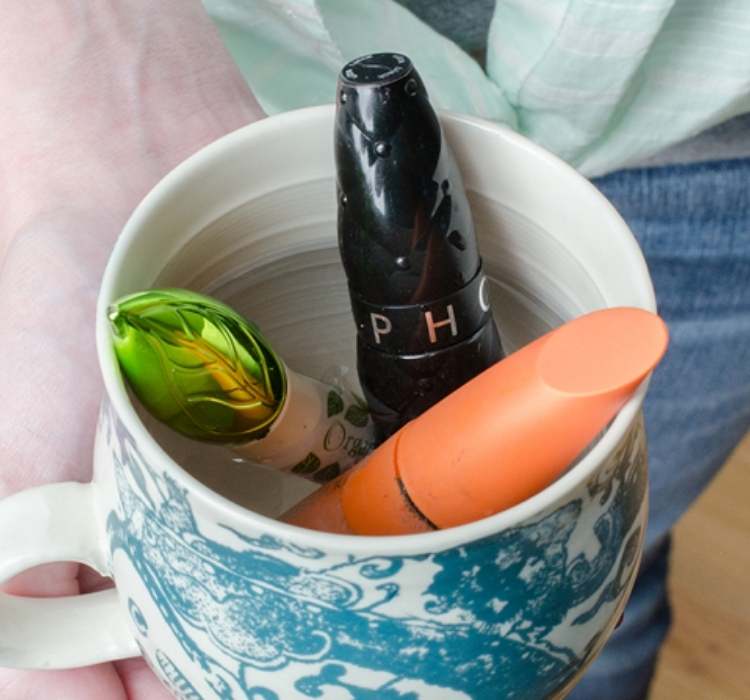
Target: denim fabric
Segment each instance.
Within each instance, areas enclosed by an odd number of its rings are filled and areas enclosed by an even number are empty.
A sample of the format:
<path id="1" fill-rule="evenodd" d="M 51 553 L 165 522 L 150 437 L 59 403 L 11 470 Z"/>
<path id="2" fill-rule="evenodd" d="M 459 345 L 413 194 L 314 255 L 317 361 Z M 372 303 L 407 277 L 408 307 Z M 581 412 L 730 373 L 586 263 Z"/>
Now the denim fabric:
<path id="1" fill-rule="evenodd" d="M 645 697 L 660 646 L 670 622 L 666 583 L 669 548 L 668 532 L 712 478 L 750 426 L 750 158 L 696 164 L 620 171 L 594 181 L 628 222 L 644 250 L 654 282 L 660 312 L 670 326 L 671 344 L 665 359 L 655 373 L 645 406 L 650 458 L 651 499 L 646 551 L 637 583 L 622 624 L 580 684 L 570 695 L 571 700 L 635 700 Z"/>

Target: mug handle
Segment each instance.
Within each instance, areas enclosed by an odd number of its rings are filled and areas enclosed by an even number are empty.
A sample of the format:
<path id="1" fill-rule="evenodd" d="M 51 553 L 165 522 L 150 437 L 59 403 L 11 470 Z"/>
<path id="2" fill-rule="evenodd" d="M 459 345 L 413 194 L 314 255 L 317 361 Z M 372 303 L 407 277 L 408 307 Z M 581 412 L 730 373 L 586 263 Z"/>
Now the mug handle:
<path id="1" fill-rule="evenodd" d="M 120 609 L 115 588 L 99 592 L 58 598 L 31 598 L 0 594 L 0 667 L 35 669 L 59 669 L 77 667 L 141 655 L 140 651 L 128 627 L 126 616 Z M 22 572 L 44 563 L 71 561 L 87 564 L 106 576 L 109 570 L 106 540 L 98 525 L 94 485 L 69 482 L 42 486 L 20 492 L 0 501 L 0 584 Z"/>

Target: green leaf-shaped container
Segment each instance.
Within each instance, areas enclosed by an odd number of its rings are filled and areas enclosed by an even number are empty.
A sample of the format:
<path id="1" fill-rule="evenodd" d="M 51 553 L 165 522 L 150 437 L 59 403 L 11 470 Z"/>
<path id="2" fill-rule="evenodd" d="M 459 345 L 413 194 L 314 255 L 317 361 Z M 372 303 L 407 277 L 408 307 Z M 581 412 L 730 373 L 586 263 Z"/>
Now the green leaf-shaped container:
<path id="1" fill-rule="evenodd" d="M 287 377 L 284 365 L 257 328 L 225 305 L 213 299 L 183 289 L 156 289 L 126 296 L 110 307 L 109 316 L 113 331 L 114 347 L 121 369 L 138 398 L 154 416 L 182 434 L 199 440 L 226 443 L 255 441 L 265 436 L 283 408 L 287 393 Z"/>

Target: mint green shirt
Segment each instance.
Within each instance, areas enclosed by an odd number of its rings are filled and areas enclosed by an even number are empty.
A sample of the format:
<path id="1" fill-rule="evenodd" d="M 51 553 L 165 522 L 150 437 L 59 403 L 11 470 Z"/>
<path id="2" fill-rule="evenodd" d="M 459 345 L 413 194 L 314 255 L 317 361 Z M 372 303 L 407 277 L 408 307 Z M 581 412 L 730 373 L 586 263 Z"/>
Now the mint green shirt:
<path id="1" fill-rule="evenodd" d="M 488 33 L 484 68 L 463 50 L 393 0 L 203 0 L 254 93 L 269 114 L 303 106 L 333 102 L 338 71 L 345 62 L 364 53 L 396 50 L 412 57 L 437 107 L 471 114 L 506 123 L 571 163 L 587 176 L 599 175 L 643 160 L 736 115 L 750 112 L 750 0 L 497 0 Z"/>

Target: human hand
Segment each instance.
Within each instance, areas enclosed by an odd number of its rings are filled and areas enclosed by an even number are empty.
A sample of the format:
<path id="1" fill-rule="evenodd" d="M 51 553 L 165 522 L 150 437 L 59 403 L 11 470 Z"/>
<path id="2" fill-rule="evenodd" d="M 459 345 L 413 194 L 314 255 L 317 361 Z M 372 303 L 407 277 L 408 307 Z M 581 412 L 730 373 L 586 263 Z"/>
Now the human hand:
<path id="1" fill-rule="evenodd" d="M 77 3 L 61 0 L 40 3 L 11 3 L 5 8 L 0 30 L 0 95 L 3 105 L 0 127 L 0 336 L 0 498 L 44 482 L 91 479 L 91 452 L 101 389 L 94 346 L 94 309 L 100 277 L 111 246 L 132 208 L 165 172 L 209 141 L 262 116 L 198 0 L 138 0 Z M 141 659 L 66 671 L 29 672 L 0 669 L 0 697 L 7 700 L 47 698 L 58 700 L 156 700 L 169 696 Z M 15 579 L 5 590 L 17 594 L 36 596 L 72 595 L 106 585 L 86 568 L 67 563 L 37 568 Z"/>

